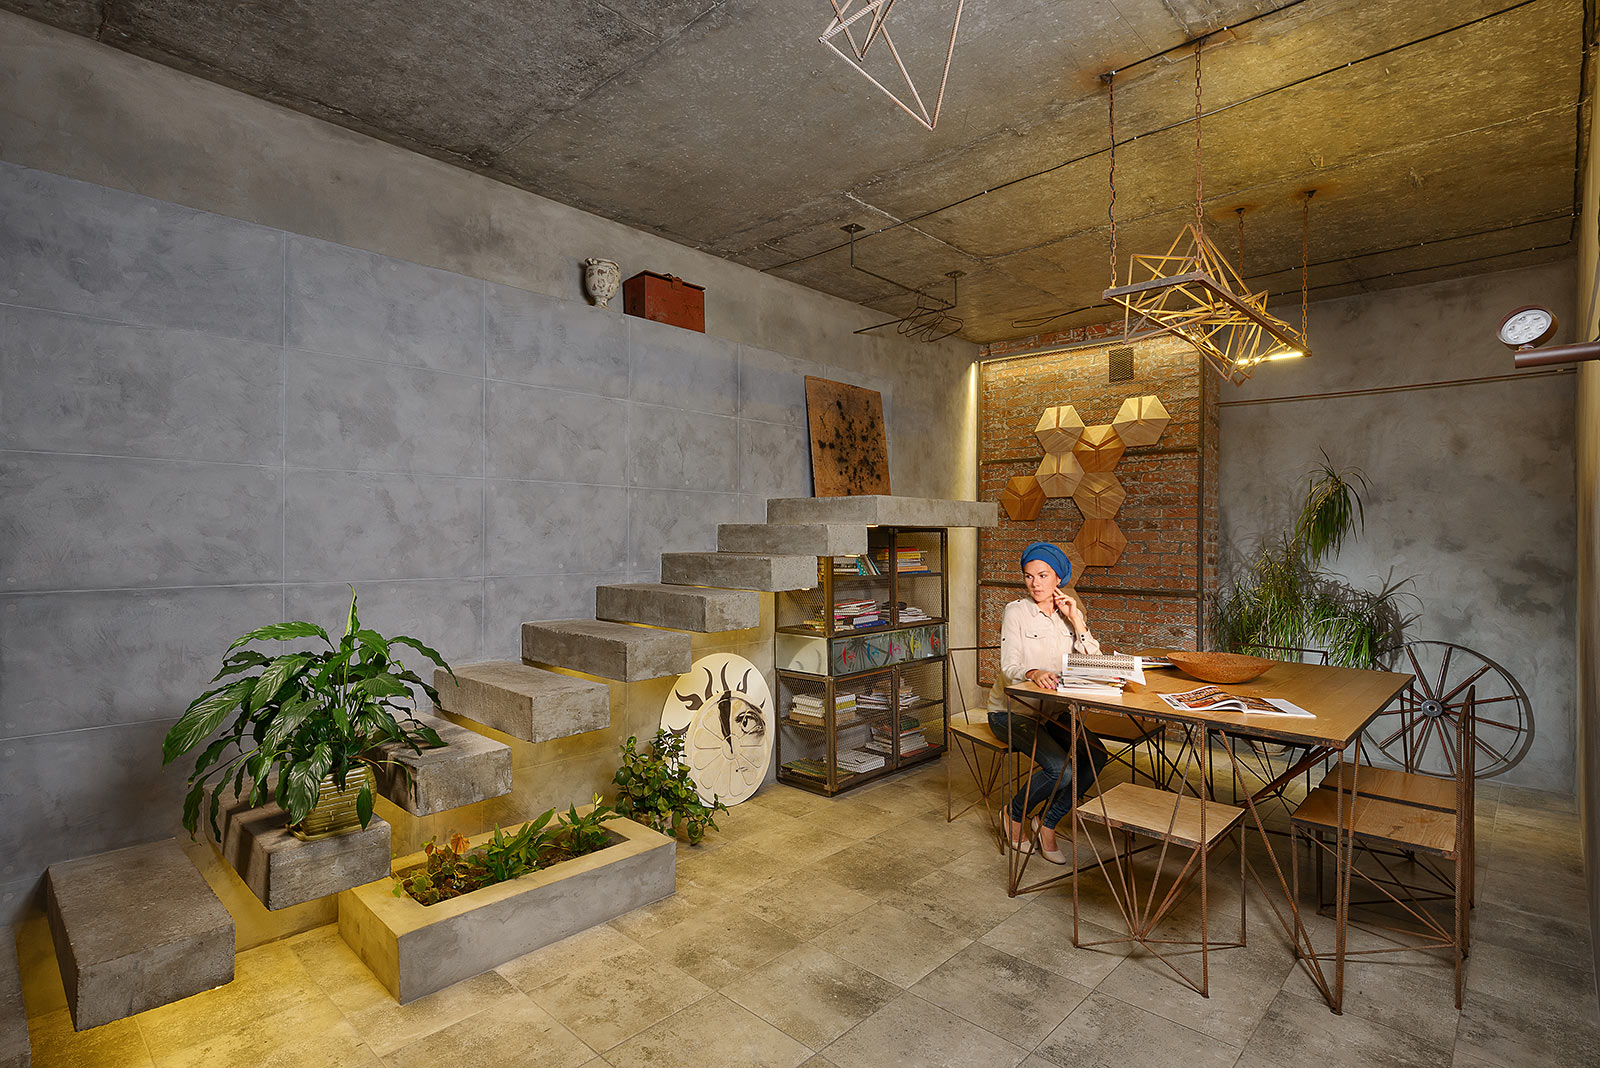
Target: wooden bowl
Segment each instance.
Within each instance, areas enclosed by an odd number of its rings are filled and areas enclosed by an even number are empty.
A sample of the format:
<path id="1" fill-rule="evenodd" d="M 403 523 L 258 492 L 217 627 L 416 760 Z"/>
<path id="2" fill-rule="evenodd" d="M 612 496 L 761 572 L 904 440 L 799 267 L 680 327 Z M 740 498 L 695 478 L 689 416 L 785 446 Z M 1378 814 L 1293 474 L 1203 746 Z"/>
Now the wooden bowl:
<path id="1" fill-rule="evenodd" d="M 1170 651 L 1164 654 L 1179 670 L 1192 677 L 1203 681 L 1220 684 L 1242 683 L 1255 679 L 1265 672 L 1275 661 L 1248 655 L 1217 652 Z"/>

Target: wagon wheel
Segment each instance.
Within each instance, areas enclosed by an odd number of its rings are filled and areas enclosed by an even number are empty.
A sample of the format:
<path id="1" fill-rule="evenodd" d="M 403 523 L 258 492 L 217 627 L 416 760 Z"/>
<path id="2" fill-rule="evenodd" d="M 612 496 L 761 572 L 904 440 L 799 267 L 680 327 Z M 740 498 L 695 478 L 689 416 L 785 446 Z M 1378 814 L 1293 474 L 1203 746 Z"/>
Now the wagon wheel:
<path id="1" fill-rule="evenodd" d="M 1415 678 L 1375 723 L 1368 736 L 1384 755 L 1404 768 L 1453 775 L 1462 713 L 1469 689 L 1476 690 L 1476 778 L 1487 778 L 1501 773 L 1520 761 L 1533 741 L 1534 723 L 1528 696 L 1518 682 L 1503 667 L 1469 648 L 1448 642 L 1416 641 L 1403 645 L 1396 654 L 1394 669 L 1413 672 Z"/>

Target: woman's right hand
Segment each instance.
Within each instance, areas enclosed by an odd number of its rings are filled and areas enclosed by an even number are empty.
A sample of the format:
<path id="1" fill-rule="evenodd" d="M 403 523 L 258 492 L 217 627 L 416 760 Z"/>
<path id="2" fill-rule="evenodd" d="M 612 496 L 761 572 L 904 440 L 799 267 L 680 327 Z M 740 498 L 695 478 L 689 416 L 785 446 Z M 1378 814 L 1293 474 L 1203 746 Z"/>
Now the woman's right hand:
<path id="1" fill-rule="evenodd" d="M 1041 689 L 1054 690 L 1059 684 L 1059 675 L 1044 669 L 1031 669 L 1026 673 L 1025 678 Z"/>

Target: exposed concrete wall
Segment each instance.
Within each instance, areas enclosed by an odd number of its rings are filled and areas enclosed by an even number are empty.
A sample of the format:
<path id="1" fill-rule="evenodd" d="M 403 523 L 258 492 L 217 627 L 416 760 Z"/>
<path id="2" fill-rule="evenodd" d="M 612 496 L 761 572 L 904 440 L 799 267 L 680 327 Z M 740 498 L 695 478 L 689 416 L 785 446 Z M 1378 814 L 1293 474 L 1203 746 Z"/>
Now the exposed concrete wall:
<path id="1" fill-rule="evenodd" d="M 810 492 L 802 376 L 817 373 L 884 392 L 894 491 L 917 496 L 973 496 L 972 346 L 853 334 L 876 314 L 417 156 L 8 14 L 0 14 L 0 482 L 0 800 L 10 829 L 0 866 L 0 916 L 24 905 L 46 863 L 165 834 L 176 813 L 182 774 L 157 770 L 160 736 L 213 671 L 226 638 L 273 618 L 332 618 L 352 582 L 371 626 L 420 635 L 457 661 L 516 655 L 520 620 L 592 614 L 595 583 L 654 578 L 661 550 L 713 548 L 716 522 L 761 520 L 763 499 Z M 519 800 L 545 805 L 586 798 L 615 768 L 618 733 L 648 733 L 665 687 L 621 687 L 613 730 L 516 752 L 519 769 L 538 767 Z M 591 308 L 581 298 L 581 260 L 594 254 L 706 284 L 708 332 L 704 336 Z M 970 547 L 952 577 L 952 642 L 970 641 L 974 585 Z M 746 631 L 696 644 L 740 651 L 770 671 L 771 645 Z M 485 806 L 472 820 L 507 817 Z"/>
<path id="2" fill-rule="evenodd" d="M 1224 393 L 1221 429 L 1221 502 L 1224 554 L 1286 529 L 1303 495 L 1306 474 L 1324 448 L 1335 465 L 1361 468 L 1370 482 L 1364 532 L 1330 566 L 1354 584 L 1373 588 L 1387 576 L 1415 578 L 1407 588 L 1420 599 L 1420 615 L 1406 635 L 1462 644 L 1503 665 L 1527 690 L 1537 726 L 1532 749 L 1500 780 L 1571 796 L 1575 783 L 1576 504 L 1573 498 L 1573 377 L 1569 374 L 1365 395 L 1255 403 L 1270 398 L 1511 374 L 1510 354 L 1493 336 L 1502 315 L 1521 304 L 1549 303 L 1564 325 L 1572 322 L 1575 296 L 1568 262 L 1313 304 L 1309 321 L 1313 359 L 1262 367 L 1242 388 Z"/>

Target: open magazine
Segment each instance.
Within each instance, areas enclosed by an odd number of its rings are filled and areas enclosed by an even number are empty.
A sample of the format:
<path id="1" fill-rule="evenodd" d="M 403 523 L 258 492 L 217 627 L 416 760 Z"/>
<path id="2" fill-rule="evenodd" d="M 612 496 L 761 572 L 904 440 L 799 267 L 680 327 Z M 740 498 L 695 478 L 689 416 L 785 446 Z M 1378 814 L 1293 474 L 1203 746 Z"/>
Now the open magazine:
<path id="1" fill-rule="evenodd" d="M 1314 718 L 1314 714 L 1288 700 L 1279 698 L 1263 698 L 1229 693 L 1215 686 L 1206 686 L 1181 693 L 1159 695 L 1168 705 L 1177 710 L 1230 712 Z"/>
<path id="2" fill-rule="evenodd" d="M 1145 678 L 1140 657 L 1123 654 L 1087 654 L 1067 653 L 1062 656 L 1062 667 L 1056 692 L 1067 694 L 1112 695 L 1120 692 L 1130 682 L 1145 683 Z"/>

